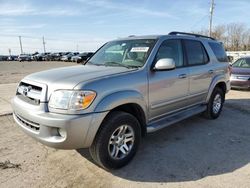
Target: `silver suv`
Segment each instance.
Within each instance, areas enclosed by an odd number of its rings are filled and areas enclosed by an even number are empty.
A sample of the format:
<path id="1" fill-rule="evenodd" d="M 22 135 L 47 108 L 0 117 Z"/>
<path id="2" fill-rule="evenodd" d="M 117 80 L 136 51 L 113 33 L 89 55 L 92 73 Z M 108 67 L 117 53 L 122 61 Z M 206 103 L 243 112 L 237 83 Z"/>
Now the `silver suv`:
<path id="1" fill-rule="evenodd" d="M 200 35 L 178 32 L 172 32 L 167 35 L 155 36 L 134 36 L 109 42 L 104 45 L 83 65 L 54 69 L 31 74 L 23 79 L 18 86 L 16 94 L 12 101 L 14 119 L 21 129 L 26 133 L 40 142 L 51 147 L 63 149 L 89 148 L 90 154 L 96 163 L 106 169 L 114 169 L 126 165 L 135 155 L 142 137 L 147 134 L 161 129 L 191 116 L 203 113 L 208 119 L 215 119 L 220 115 L 225 98 L 225 94 L 230 88 L 229 76 L 230 70 L 226 55 L 222 44 L 214 39 Z"/>

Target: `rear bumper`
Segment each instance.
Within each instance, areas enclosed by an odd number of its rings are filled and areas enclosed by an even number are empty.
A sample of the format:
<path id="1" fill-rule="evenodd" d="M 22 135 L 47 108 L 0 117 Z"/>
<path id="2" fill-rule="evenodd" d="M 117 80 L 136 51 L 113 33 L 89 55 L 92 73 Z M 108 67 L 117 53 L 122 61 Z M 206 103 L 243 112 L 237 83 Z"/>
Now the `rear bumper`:
<path id="1" fill-rule="evenodd" d="M 15 97 L 12 101 L 13 112 L 13 116 L 15 121 L 24 132 L 40 142 L 46 145 L 54 148 L 63 149 L 70 149 L 87 148 L 91 145 L 99 127 L 108 112 L 86 114 L 82 115 L 74 115 L 58 114 L 49 112 L 45 112 L 37 109 L 35 110 L 33 105 L 30 105 L 20 100 L 19 98 Z"/>

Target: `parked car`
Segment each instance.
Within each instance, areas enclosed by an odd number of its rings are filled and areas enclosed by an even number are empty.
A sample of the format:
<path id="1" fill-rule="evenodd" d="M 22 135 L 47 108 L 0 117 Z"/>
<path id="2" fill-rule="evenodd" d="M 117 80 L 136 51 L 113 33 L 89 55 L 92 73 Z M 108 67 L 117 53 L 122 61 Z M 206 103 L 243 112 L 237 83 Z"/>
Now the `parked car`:
<path id="1" fill-rule="evenodd" d="M 75 56 L 72 56 L 71 59 L 72 62 L 83 63 L 89 58 L 93 55 L 93 52 L 83 52 L 85 53 L 81 53 Z"/>
<path id="2" fill-rule="evenodd" d="M 8 60 L 8 56 L 2 55 L 0 55 L 0 61 L 7 61 Z"/>
<path id="3" fill-rule="evenodd" d="M 38 52 L 34 52 L 36 53 L 31 54 L 31 60 L 34 61 L 35 60 L 35 56 L 40 53 Z"/>
<path id="4" fill-rule="evenodd" d="M 61 59 L 63 52 L 58 52 L 56 53 L 52 53 L 47 56 L 47 61 L 59 61 Z"/>
<path id="5" fill-rule="evenodd" d="M 18 56 L 14 55 L 12 55 L 8 56 L 8 59 L 6 60 L 11 61 L 17 61 L 18 60 Z"/>
<path id="6" fill-rule="evenodd" d="M 246 57 L 244 57 L 239 59 L 232 64 L 232 73 L 230 79 L 231 83 L 231 87 L 234 88 L 250 89 L 250 56 Z"/>
<path id="7" fill-rule="evenodd" d="M 24 61 L 31 61 L 32 59 L 31 60 L 31 55 L 27 54 L 21 54 L 18 56 L 18 60 L 19 62 Z"/>
<path id="8" fill-rule="evenodd" d="M 221 43 L 212 38 L 200 35 L 178 32 L 172 32 L 166 35 L 130 37 L 111 41 L 102 46 L 84 65 L 68 67 L 39 72 L 27 76 L 20 82 L 15 96 L 12 101 L 13 115 L 16 122 L 23 131 L 45 145 L 56 148 L 67 149 L 88 148 L 91 155 L 95 162 L 105 169 L 115 169 L 126 165 L 134 156 L 139 146 L 142 136 L 159 130 L 187 118 L 201 113 L 209 119 L 215 119 L 219 117 L 225 100 L 225 95 L 230 89 L 230 67 L 223 47 Z"/>
<path id="9" fill-rule="evenodd" d="M 44 53 L 39 53 L 34 56 L 34 60 L 39 61 L 44 61 L 48 59 L 46 59 L 47 57 L 50 53 L 48 52 Z"/>
<path id="10" fill-rule="evenodd" d="M 74 55 L 75 56 L 79 54 L 79 52 L 71 52 L 67 54 L 62 56 L 61 59 L 61 61 L 71 61 L 71 59 Z"/>

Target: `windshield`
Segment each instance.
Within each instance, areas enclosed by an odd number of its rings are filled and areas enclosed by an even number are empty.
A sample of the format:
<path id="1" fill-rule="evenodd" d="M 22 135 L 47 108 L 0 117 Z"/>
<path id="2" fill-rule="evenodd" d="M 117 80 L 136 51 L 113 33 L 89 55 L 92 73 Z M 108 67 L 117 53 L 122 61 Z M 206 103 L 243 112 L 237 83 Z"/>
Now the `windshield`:
<path id="1" fill-rule="evenodd" d="M 87 64 L 101 65 L 108 66 L 121 66 L 129 68 L 138 67 L 142 67 L 145 63 L 153 46 L 155 42 L 155 40 L 147 39 L 140 39 L 136 40 L 113 41 L 106 44 L 100 49 L 96 52 L 96 54 L 89 60 Z"/>
<path id="2" fill-rule="evenodd" d="M 243 58 L 238 60 L 234 63 L 233 63 L 232 67 L 241 68 L 250 68 L 250 58 Z"/>

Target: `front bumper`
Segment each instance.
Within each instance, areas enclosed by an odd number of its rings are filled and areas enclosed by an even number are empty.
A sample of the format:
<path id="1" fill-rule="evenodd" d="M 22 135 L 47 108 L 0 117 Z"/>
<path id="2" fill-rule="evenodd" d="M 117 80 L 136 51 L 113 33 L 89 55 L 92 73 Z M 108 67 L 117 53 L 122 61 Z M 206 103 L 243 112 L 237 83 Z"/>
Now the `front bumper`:
<path id="1" fill-rule="evenodd" d="M 28 104 L 21 100 L 17 97 L 14 97 L 12 101 L 13 115 L 15 121 L 23 131 L 35 139 L 44 144 L 51 147 L 61 149 L 71 149 L 86 148 L 90 147 L 94 139 L 99 127 L 104 119 L 108 112 L 94 113 L 87 114 L 81 115 L 76 115 L 58 114 L 45 111 L 47 104 L 42 102 L 39 106 Z"/>
<path id="2" fill-rule="evenodd" d="M 246 89 L 250 89 L 250 80 L 231 80 L 231 87 L 233 88 Z"/>

